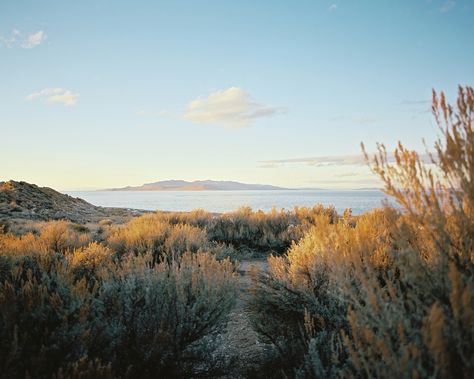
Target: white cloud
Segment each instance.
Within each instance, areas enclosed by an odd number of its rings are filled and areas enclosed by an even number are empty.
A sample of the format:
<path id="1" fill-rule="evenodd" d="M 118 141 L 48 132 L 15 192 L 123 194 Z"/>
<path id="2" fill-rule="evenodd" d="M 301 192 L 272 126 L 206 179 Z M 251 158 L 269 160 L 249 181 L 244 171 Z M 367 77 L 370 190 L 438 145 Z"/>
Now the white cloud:
<path id="1" fill-rule="evenodd" d="M 331 4 L 328 9 L 330 12 L 335 12 L 337 9 L 337 5 L 335 4 Z"/>
<path id="2" fill-rule="evenodd" d="M 73 93 L 72 91 L 61 88 L 46 88 L 31 94 L 25 97 L 25 101 L 31 101 L 37 99 L 45 99 L 45 102 L 50 103 L 61 103 L 67 106 L 71 106 L 75 105 L 78 101 L 80 95 L 77 93 Z"/>
<path id="3" fill-rule="evenodd" d="M 18 47 L 22 48 L 29 49 L 33 48 L 43 43 L 46 39 L 46 33 L 41 30 L 23 37 L 21 31 L 14 29 L 9 37 L 0 36 L 0 45 L 9 48 L 14 48 Z"/>
<path id="4" fill-rule="evenodd" d="M 264 105 L 254 101 L 249 94 L 240 88 L 236 87 L 230 87 L 230 88 L 212 93 L 207 98 L 197 98 L 189 103 L 185 112 L 182 117 L 187 120 L 197 123 L 206 124 L 215 124 L 235 128 L 249 127 L 257 118 L 270 117 L 285 110 L 280 107 L 273 107 Z"/>
<path id="5" fill-rule="evenodd" d="M 45 41 L 46 39 L 46 35 L 44 31 L 41 30 L 37 32 L 29 35 L 28 35 L 21 45 L 21 47 L 29 49 L 29 48 L 33 48 L 39 45 Z"/>

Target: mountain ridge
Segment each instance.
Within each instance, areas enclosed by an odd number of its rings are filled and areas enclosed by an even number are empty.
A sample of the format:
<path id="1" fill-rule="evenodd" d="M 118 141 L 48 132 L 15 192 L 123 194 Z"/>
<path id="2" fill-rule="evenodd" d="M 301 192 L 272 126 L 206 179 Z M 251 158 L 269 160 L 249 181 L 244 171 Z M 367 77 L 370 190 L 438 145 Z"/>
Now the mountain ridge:
<path id="1" fill-rule="evenodd" d="M 140 186 L 130 186 L 115 188 L 110 188 L 105 190 L 112 191 L 198 191 L 209 190 L 218 191 L 241 190 L 287 190 L 288 188 L 273 186 L 274 185 L 256 184 L 250 184 L 233 181 L 195 180 L 197 181 L 173 180 L 164 180 L 150 183 L 146 183 Z"/>

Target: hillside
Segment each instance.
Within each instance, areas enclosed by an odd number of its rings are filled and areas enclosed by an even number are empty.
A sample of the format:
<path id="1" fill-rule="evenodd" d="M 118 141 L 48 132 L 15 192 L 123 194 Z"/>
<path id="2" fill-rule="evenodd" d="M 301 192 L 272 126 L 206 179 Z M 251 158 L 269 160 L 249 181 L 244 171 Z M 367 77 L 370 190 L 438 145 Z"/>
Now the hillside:
<path id="1" fill-rule="evenodd" d="M 93 222 L 108 217 L 124 217 L 141 213 L 143 212 L 126 209 L 97 207 L 79 198 L 75 198 L 58 192 L 48 187 L 39 187 L 36 185 L 21 181 L 19 182 L 11 180 L 6 182 L 0 182 L 0 221 L 15 219 L 44 220 L 64 219 L 79 223 Z"/>
<path id="2" fill-rule="evenodd" d="M 116 191 L 191 191 L 214 190 L 218 191 L 239 190 L 283 190 L 288 188 L 277 187 L 272 185 L 252 184 L 248 184 L 231 181 L 220 181 L 206 180 L 198 181 L 170 180 L 160 181 L 151 183 L 147 183 L 140 186 L 130 186 L 119 188 L 112 188 L 107 190 Z"/>

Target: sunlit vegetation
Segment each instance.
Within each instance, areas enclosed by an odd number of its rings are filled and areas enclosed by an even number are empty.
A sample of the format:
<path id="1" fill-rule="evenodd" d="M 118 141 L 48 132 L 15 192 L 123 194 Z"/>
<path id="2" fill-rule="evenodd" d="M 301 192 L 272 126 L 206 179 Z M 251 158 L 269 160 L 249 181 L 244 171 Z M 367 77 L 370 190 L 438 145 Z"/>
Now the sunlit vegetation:
<path id="1" fill-rule="evenodd" d="M 32 377 L 36 378 L 67 377 L 125 377 L 185 376 L 192 372 L 194 361 L 207 359 L 207 352 L 192 347 L 203 338 L 222 324 L 235 301 L 236 289 L 235 266 L 228 260 L 218 260 L 209 251 L 195 251 L 195 243 L 204 241 L 198 229 L 181 225 L 160 229 L 154 234 L 150 234 L 146 218 L 110 232 L 110 244 L 89 241 L 92 235 L 64 221 L 49 222 L 42 226 L 37 236 L 31 233 L 20 236 L 0 234 L 0 371 L 2 377 Z M 143 243 L 136 242 L 135 235 L 143 239 Z"/>
<path id="2" fill-rule="evenodd" d="M 391 163 L 384 146 L 379 144 L 379 153 L 372 159 L 368 157 L 372 170 L 384 181 L 386 193 L 394 198 L 402 207 L 401 212 L 388 208 L 370 212 L 355 219 L 342 218 L 332 224 L 322 215 L 309 232 L 283 256 L 269 258 L 270 272 L 254 274 L 254 295 L 250 304 L 254 325 L 262 337 L 275 345 L 277 352 L 272 371 L 284 376 L 307 378 L 355 377 L 360 378 L 470 378 L 474 370 L 474 94 L 472 88 L 460 88 L 456 110 L 446 104 L 444 94 L 433 94 L 433 111 L 443 136 L 436 144 L 430 165 L 423 163 L 418 154 L 399 144 L 394 154 L 395 162 Z"/>
<path id="3" fill-rule="evenodd" d="M 67 377 L 73 375 L 151 377 L 158 374 L 176 377 L 189 375 L 199 363 L 208 360 L 213 347 L 199 341 L 225 324 L 226 318 L 236 299 L 236 266 L 228 258 L 237 259 L 243 246 L 258 253 L 276 251 L 299 239 L 321 213 L 335 221 L 337 217 L 335 211 L 318 206 L 311 209 L 297 209 L 290 211 L 254 212 L 247 208 L 222 215 L 216 215 L 201 211 L 186 213 L 152 213 L 137 217 L 125 224 L 117 225 L 107 219 L 92 227 L 61 221 L 40 222 L 23 229 L 0 233 L 0 372 L 9 377 Z"/>
<path id="4" fill-rule="evenodd" d="M 186 224 L 206 229 L 209 240 L 232 245 L 240 250 L 247 249 L 268 254 L 268 252 L 283 253 L 289 248 L 292 242 L 299 240 L 314 222 L 317 217 L 322 214 L 327 215 L 331 223 L 338 219 L 337 211 L 332 207 L 325 207 L 317 205 L 312 208 L 295 208 L 291 211 L 274 209 L 269 212 L 255 211 L 248 207 L 244 207 L 237 210 L 219 215 L 214 215 L 202 210 L 186 213 L 157 213 L 163 218 L 173 224 Z"/>
<path id="5" fill-rule="evenodd" d="M 38 222 L 20 230 L 0 231 L 0 376 L 13 378 L 120 377 L 174 377 L 213 376 L 212 368 L 204 365 L 212 359 L 211 335 L 224 326 L 238 295 L 238 259 L 265 255 L 268 259 L 268 271 L 254 271 L 247 309 L 261 341 L 272 345 L 274 353 L 255 375 L 266 377 L 329 378 L 471 378 L 474 366 L 474 90 L 460 87 L 456 109 L 449 107 L 443 94 L 433 94 L 433 112 L 442 136 L 435 145 L 429 165 L 399 143 L 392 160 L 382 144 L 373 158 L 366 154 L 371 169 L 383 180 L 386 193 L 400 205 L 396 208 L 387 206 L 354 217 L 349 210 L 338 216 L 334 208 L 315 207 L 265 212 L 245 208 L 219 215 L 200 210 L 192 212 L 156 212 L 137 217 L 122 225 L 105 219 L 96 225 L 80 225 L 65 221 Z"/>

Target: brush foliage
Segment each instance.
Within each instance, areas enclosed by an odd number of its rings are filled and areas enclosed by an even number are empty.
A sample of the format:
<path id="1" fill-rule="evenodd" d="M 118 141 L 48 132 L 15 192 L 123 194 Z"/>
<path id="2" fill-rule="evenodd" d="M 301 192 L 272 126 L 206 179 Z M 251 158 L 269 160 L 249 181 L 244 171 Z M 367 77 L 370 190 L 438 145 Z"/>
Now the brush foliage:
<path id="1" fill-rule="evenodd" d="M 283 256 L 269 258 L 270 272 L 254 274 L 254 294 L 250 306 L 254 326 L 261 336 L 275 345 L 279 353 L 272 370 L 284 376 L 307 378 L 394 378 L 470 378 L 474 369 L 474 90 L 460 87 L 456 110 L 448 105 L 443 94 L 433 93 L 433 112 L 443 137 L 436 142 L 430 164 L 425 164 L 416 152 L 408 150 L 400 142 L 394 153 L 393 164 L 383 145 L 378 145 L 378 154 L 371 159 L 366 155 L 372 169 L 383 181 L 386 193 L 394 198 L 401 207 L 401 211 L 388 208 L 373 211 L 355 218 L 349 214 L 333 223 L 322 216 L 310 231 Z"/>

